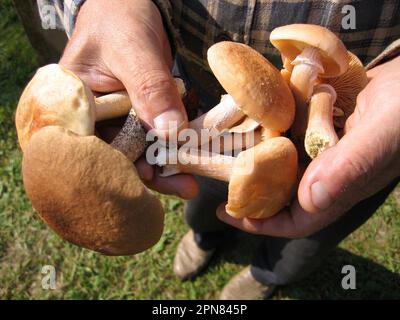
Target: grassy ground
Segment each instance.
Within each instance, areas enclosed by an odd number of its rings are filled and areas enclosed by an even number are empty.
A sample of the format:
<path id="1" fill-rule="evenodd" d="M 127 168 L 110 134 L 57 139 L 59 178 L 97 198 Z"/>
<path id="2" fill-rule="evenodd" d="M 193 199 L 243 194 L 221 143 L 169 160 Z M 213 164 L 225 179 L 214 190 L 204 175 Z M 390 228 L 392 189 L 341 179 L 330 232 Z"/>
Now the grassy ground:
<path id="1" fill-rule="evenodd" d="M 161 241 L 150 250 L 134 257 L 109 258 L 71 245 L 62 241 L 40 221 L 32 209 L 22 187 L 20 169 L 21 155 L 17 146 L 13 120 L 16 102 L 23 86 L 37 67 L 37 61 L 12 8 L 10 0 L 1 0 L 0 5 L 0 231 L 0 299 L 7 299 L 165 299 L 215 299 L 225 283 L 248 262 L 259 238 L 239 234 L 219 252 L 208 270 L 192 282 L 180 283 L 172 273 L 172 261 L 177 243 L 187 229 L 182 220 L 183 202 L 174 198 L 163 197 L 167 215 L 165 231 Z M 276 298 L 285 299 L 313 299 L 336 298 L 343 299 L 366 298 L 400 298 L 400 238 L 399 191 L 391 196 L 370 221 L 341 244 L 339 248 L 329 255 L 315 274 L 299 283 L 278 291 Z M 341 289 L 341 267 L 346 264 L 353 264 L 357 270 L 357 290 L 345 291 Z M 41 288 L 41 268 L 45 265 L 54 265 L 57 270 L 57 290 L 49 291 Z"/>

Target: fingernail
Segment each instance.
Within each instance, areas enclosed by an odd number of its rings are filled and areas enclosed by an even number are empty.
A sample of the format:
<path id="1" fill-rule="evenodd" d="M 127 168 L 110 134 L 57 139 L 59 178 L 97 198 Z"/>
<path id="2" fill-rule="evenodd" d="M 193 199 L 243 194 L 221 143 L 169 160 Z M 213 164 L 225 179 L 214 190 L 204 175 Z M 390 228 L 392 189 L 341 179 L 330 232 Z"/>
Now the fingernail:
<path id="1" fill-rule="evenodd" d="M 175 109 L 171 110 L 169 110 L 159 115 L 153 120 L 154 126 L 157 132 L 164 133 L 171 133 L 175 131 L 179 131 L 179 128 L 181 128 L 185 122 L 185 118 L 183 114 L 179 111 Z"/>
<path id="2" fill-rule="evenodd" d="M 311 187 L 311 199 L 314 206 L 319 209 L 322 210 L 328 209 L 331 206 L 333 198 L 330 196 L 323 183 L 319 181 L 314 183 Z"/>

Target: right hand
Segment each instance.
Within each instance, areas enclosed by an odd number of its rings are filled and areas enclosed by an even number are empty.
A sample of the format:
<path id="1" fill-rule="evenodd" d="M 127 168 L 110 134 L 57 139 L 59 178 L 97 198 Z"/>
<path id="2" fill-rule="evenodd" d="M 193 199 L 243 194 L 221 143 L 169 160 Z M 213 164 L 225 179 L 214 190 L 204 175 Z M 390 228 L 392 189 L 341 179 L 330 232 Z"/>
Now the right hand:
<path id="1" fill-rule="evenodd" d="M 172 66 L 172 55 L 167 36 L 163 27 L 162 20 L 157 8 L 150 0 L 121 0 L 117 1 L 101 0 L 87 0 L 80 10 L 74 32 L 59 63 L 75 73 L 95 92 L 106 93 L 126 89 L 138 115 L 147 130 L 154 129 L 161 135 L 167 136 L 170 122 L 173 121 L 178 124 L 177 131 L 186 127 L 188 122 L 186 112 L 170 71 Z M 162 193 L 176 195 L 186 199 L 194 197 L 198 192 L 198 186 L 193 176 L 180 175 L 169 178 L 159 178 L 153 168 L 142 158 L 136 164 L 140 176 L 148 186 Z"/>

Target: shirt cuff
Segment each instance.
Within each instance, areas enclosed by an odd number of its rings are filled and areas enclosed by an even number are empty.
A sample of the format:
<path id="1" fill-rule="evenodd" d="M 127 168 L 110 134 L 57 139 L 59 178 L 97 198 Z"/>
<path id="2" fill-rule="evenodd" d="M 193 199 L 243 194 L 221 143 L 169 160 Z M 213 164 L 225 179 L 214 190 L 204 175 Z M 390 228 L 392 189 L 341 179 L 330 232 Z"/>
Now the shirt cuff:
<path id="1" fill-rule="evenodd" d="M 75 25 L 79 10 L 85 1 L 86 0 L 37 0 L 37 3 L 42 21 L 47 17 L 48 17 L 49 13 L 54 12 L 56 15 L 57 28 L 64 29 L 68 37 L 72 35 Z"/>
<path id="2" fill-rule="evenodd" d="M 64 8 L 62 20 L 64 27 L 68 37 L 70 38 L 73 32 L 80 7 L 82 6 L 85 1 L 86 0 L 64 0 Z"/>
<path id="3" fill-rule="evenodd" d="M 396 57 L 400 55 L 400 39 L 397 39 L 384 49 L 384 51 L 373 60 L 366 66 L 366 69 L 369 70 L 379 65 L 389 61 Z"/>
<path id="4" fill-rule="evenodd" d="M 180 35 L 179 29 L 174 25 L 173 10 L 171 4 L 169 0 L 153 0 L 153 2 L 158 8 L 163 20 L 163 24 L 167 34 L 172 52 L 174 56 L 179 50 L 179 48 L 183 47 L 182 42 Z"/>

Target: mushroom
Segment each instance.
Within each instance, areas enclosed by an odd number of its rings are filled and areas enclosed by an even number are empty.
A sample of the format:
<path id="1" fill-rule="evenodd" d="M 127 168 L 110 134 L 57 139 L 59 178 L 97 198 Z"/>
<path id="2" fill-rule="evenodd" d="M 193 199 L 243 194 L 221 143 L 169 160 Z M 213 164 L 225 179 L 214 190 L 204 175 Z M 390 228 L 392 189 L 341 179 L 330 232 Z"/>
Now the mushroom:
<path id="1" fill-rule="evenodd" d="M 237 125 L 233 127 L 227 132 L 218 137 L 210 142 L 210 145 L 215 145 L 216 140 L 220 147 L 221 145 L 220 152 L 225 154 L 227 152 L 241 150 L 239 151 L 243 151 L 252 147 L 258 144 L 262 141 L 268 139 L 281 136 L 281 132 L 262 127 L 254 120 L 246 116 L 243 121 Z"/>
<path id="2" fill-rule="evenodd" d="M 61 237 L 77 245 L 109 255 L 131 255 L 145 250 L 155 244 L 162 235 L 164 214 L 160 201 L 142 183 L 131 161 L 118 151 L 95 136 L 81 136 L 59 126 L 46 126 L 35 133 L 25 146 L 22 167 L 24 186 L 29 198 L 43 220 Z"/>
<path id="3" fill-rule="evenodd" d="M 283 67 L 280 71 L 282 76 L 288 85 L 290 86 L 290 82 L 291 74 L 293 70 L 293 65 L 292 65 L 290 60 L 284 56 L 282 54 L 281 58 L 282 58 Z"/>
<path id="4" fill-rule="evenodd" d="M 131 108 L 128 96 L 123 92 L 104 96 L 95 99 L 91 92 L 77 76 L 58 65 L 53 64 L 39 69 L 24 91 L 19 102 L 16 115 L 16 125 L 20 144 L 23 151 L 23 162 L 22 169 L 25 188 L 33 206 L 45 222 L 62 237 L 75 244 L 109 255 L 123 255 L 134 254 L 144 250 L 156 243 L 162 234 L 164 213 L 160 202 L 142 183 L 132 162 L 145 146 L 145 133 L 131 110 L 131 121 L 135 125 L 138 150 L 129 158 L 94 135 L 95 121 L 116 117 L 126 114 Z"/>
<path id="5" fill-rule="evenodd" d="M 251 132 L 259 128 L 260 126 L 260 124 L 256 121 L 252 119 L 249 117 L 245 117 L 240 123 L 233 127 L 229 129 L 229 132 L 232 133 L 246 133 Z"/>
<path id="6" fill-rule="evenodd" d="M 338 139 L 333 123 L 333 106 L 336 100 L 336 94 L 334 90 L 330 85 L 322 84 L 316 87 L 310 101 L 309 109 L 308 126 L 305 138 L 305 149 L 308 155 L 313 159 L 321 152 L 337 143 Z"/>
<path id="7" fill-rule="evenodd" d="M 222 133 L 226 129 L 228 129 L 244 118 L 245 116 L 236 103 L 230 95 L 223 95 L 219 104 L 214 107 L 207 112 L 193 120 L 189 122 L 189 126 L 188 127 L 196 132 L 197 136 L 201 136 L 203 130 L 207 130 L 209 134 L 209 138 L 210 140 L 216 137 Z M 195 146 L 196 144 L 192 145 Z"/>
<path id="8" fill-rule="evenodd" d="M 227 211 L 238 218 L 246 216 L 257 218 L 265 218 L 278 212 L 289 200 L 296 180 L 297 160 L 297 151 L 288 139 L 281 137 L 275 138 L 290 127 L 294 118 L 294 101 L 291 91 L 278 70 L 260 54 L 247 45 L 230 42 L 221 42 L 212 46 L 208 52 L 208 61 L 214 74 L 229 95 L 224 96 L 220 104 L 201 117 L 191 122 L 189 128 L 216 130 L 216 134 L 225 129 L 229 129 L 230 133 L 248 134 L 255 133 L 253 144 L 243 144 L 241 140 L 240 146 L 252 147 L 239 153 L 237 158 L 230 156 L 207 152 L 185 146 L 176 151 L 177 163 L 167 162 L 174 157 L 174 151 L 165 149 L 159 153 L 157 163 L 163 167 L 161 176 L 169 176 L 180 172 L 196 174 L 230 182 Z M 260 126 L 264 127 L 257 134 L 255 130 Z M 240 148 L 233 143 L 232 149 Z M 224 148 L 220 152 L 232 151 Z M 254 165 L 254 171 L 247 171 Z M 252 190 L 250 194 L 242 190 Z M 242 122 L 233 127 L 240 119 Z"/>
<path id="9" fill-rule="evenodd" d="M 39 69 L 24 91 L 18 104 L 16 115 L 16 125 L 20 146 L 23 151 L 32 135 L 42 127 L 52 125 L 58 125 L 68 129 L 79 135 L 85 136 L 94 135 L 95 129 L 95 122 L 125 116 L 129 113 L 126 124 L 111 144 L 125 154 L 131 161 L 135 161 L 143 152 L 147 145 L 145 132 L 132 107 L 127 93 L 122 91 L 95 98 L 89 88 L 72 72 L 57 64 L 51 64 Z M 179 78 L 176 84 L 181 87 Z"/>
<path id="10" fill-rule="evenodd" d="M 284 132 L 289 129 L 293 122 L 294 118 L 295 108 L 293 96 L 288 86 L 285 82 L 280 73 L 271 63 L 255 50 L 244 44 L 226 41 L 212 45 L 208 51 L 208 61 L 211 69 L 222 86 L 231 97 L 241 112 L 262 126 L 275 131 Z"/>
<path id="11" fill-rule="evenodd" d="M 204 150 L 208 152 L 214 153 L 218 153 L 226 155 L 234 155 L 240 152 L 253 147 L 258 144 L 263 140 L 263 128 L 248 132 L 225 132 L 209 141 L 209 142 L 201 145 L 198 149 Z M 165 171 L 163 176 L 166 176 Z M 275 136 L 279 136 L 279 134 Z"/>
<path id="12" fill-rule="evenodd" d="M 219 149 L 219 153 L 225 154 L 238 151 L 243 151 L 252 147 L 260 143 L 262 139 L 269 137 L 276 137 L 281 135 L 280 132 L 271 130 L 261 127 L 258 122 L 246 116 L 241 122 L 213 139 L 208 143 L 201 145 L 199 149 L 206 150 L 212 150 L 212 153 Z"/>
<path id="13" fill-rule="evenodd" d="M 292 142 L 284 137 L 275 137 L 264 140 L 252 148 L 239 153 L 237 157 L 208 153 L 203 150 L 181 148 L 176 155 L 177 164 L 167 164 L 164 170 L 171 172 L 189 173 L 229 182 L 228 202 L 226 209 L 229 214 L 238 219 L 246 217 L 257 219 L 267 218 L 277 213 L 289 202 L 294 190 L 297 178 L 297 152 Z M 165 154 L 159 154 L 160 158 L 165 159 Z"/>
<path id="14" fill-rule="evenodd" d="M 224 41 L 213 45 L 208 51 L 208 62 L 215 76 L 228 94 L 223 95 L 219 104 L 206 113 L 190 122 L 188 128 L 195 131 L 199 137 L 206 129 L 210 140 L 216 138 L 225 130 L 233 132 L 250 132 L 261 126 L 280 133 L 289 129 L 294 119 L 295 107 L 294 99 L 289 87 L 282 77 L 279 71 L 266 59 L 260 54 L 249 46 L 234 42 Z M 198 142 L 178 141 L 194 147 L 198 147 Z"/>
<path id="15" fill-rule="evenodd" d="M 313 89 L 318 77 L 325 78 L 336 77 L 341 75 L 347 70 L 348 66 L 347 50 L 342 42 L 336 35 L 326 28 L 317 25 L 305 24 L 293 24 L 276 28 L 271 32 L 270 39 L 271 43 L 280 51 L 282 55 L 292 63 L 293 67 L 290 80 L 290 86 L 296 101 L 296 114 L 294 123 L 292 129 L 292 136 L 298 146 L 302 144 L 305 135 L 308 113 L 308 103 L 313 92 Z"/>
<path id="16" fill-rule="evenodd" d="M 308 123 L 305 139 L 305 148 L 308 155 L 313 159 L 326 149 L 333 146 L 338 142 L 338 138 L 334 124 L 339 128 L 343 128 L 344 124 L 347 119 L 353 112 L 355 108 L 358 95 L 365 87 L 368 81 L 366 73 L 361 61 L 352 53 L 348 51 L 349 68 L 344 74 L 336 78 L 324 79 L 323 84 L 317 86 L 310 101 Z"/>
<path id="17" fill-rule="evenodd" d="M 337 128 L 344 128 L 345 123 L 348 118 L 354 111 L 356 104 L 357 98 L 361 91 L 365 88 L 368 83 L 368 79 L 366 71 L 362 63 L 356 55 L 348 51 L 349 67 L 347 71 L 341 76 L 333 78 L 324 79 L 324 83 L 332 86 L 335 90 L 337 94 L 336 102 L 334 106 L 339 113 L 343 112 L 343 115 L 335 116 L 334 123 Z"/>

